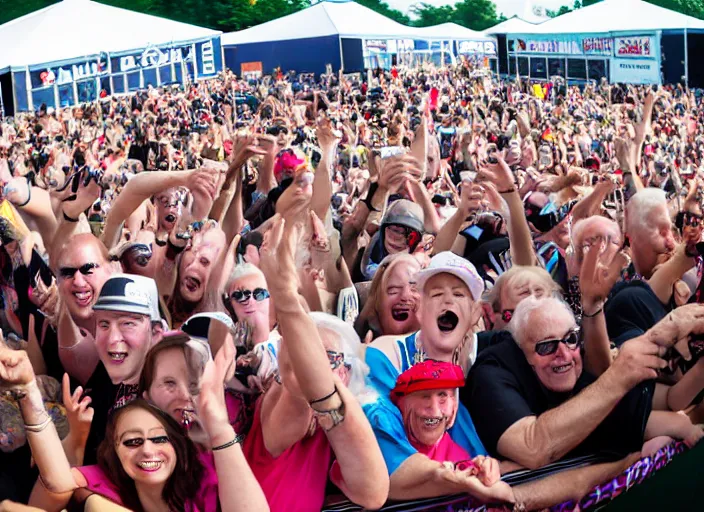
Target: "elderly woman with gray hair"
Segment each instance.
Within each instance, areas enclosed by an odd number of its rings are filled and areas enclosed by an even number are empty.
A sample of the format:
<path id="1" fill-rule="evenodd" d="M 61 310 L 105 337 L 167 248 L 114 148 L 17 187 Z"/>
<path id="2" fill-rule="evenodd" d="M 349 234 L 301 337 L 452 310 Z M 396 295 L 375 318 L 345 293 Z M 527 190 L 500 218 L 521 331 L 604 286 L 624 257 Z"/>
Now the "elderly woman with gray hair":
<path id="1" fill-rule="evenodd" d="M 338 486 L 350 500 L 370 509 L 380 508 L 388 497 L 389 481 L 382 455 L 360 405 L 354 395 L 364 389 L 364 378 L 367 368 L 359 358 L 360 342 L 352 327 L 336 317 L 322 313 L 307 314 L 305 302 L 299 294 L 297 270 L 294 259 L 295 247 L 299 239 L 294 219 L 284 220 L 277 216 L 265 236 L 261 251 L 260 267 L 266 276 L 283 339 L 278 356 L 279 371 L 274 383 L 257 401 L 252 428 L 244 444 L 245 455 L 266 496 L 272 511 L 306 511 L 322 509 L 328 479 Z"/>

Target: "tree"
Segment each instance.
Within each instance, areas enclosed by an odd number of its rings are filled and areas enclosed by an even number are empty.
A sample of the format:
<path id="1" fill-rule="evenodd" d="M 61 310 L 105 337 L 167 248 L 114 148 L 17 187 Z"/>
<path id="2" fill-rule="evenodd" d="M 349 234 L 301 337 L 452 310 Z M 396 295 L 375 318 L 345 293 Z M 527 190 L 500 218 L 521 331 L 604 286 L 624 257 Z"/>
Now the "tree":
<path id="1" fill-rule="evenodd" d="M 502 19 L 497 15 L 496 6 L 491 0 L 463 0 L 455 4 L 455 22 L 473 30 L 484 30 L 498 23 Z"/>
<path id="2" fill-rule="evenodd" d="M 355 0 L 357 3 L 367 7 L 393 20 L 406 25 L 410 25 L 410 18 L 406 15 L 399 11 L 390 7 L 387 3 L 382 0 Z"/>
<path id="3" fill-rule="evenodd" d="M 423 2 L 412 7 L 411 11 L 415 16 L 416 18 L 413 23 L 415 26 L 424 27 L 436 25 L 452 21 L 454 21 L 456 16 L 456 12 L 454 7 L 448 5 L 437 7 Z"/>

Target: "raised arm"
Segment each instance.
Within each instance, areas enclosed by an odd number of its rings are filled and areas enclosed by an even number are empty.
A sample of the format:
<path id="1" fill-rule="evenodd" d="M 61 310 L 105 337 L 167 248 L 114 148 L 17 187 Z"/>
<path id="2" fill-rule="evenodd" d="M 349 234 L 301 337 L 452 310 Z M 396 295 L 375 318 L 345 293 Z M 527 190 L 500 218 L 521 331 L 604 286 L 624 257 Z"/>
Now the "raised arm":
<path id="1" fill-rule="evenodd" d="M 509 210 L 508 232 L 510 241 L 510 253 L 514 265 L 532 266 L 538 263 L 534 252 L 533 243 L 530 231 L 525 215 L 524 207 L 512 172 L 508 165 L 501 157 L 497 156 L 497 163 L 493 164 L 487 162 L 482 166 L 478 178 L 492 182 L 501 196 L 507 203 Z"/>
<path id="2" fill-rule="evenodd" d="M 214 359 L 206 364 L 200 384 L 200 391 L 197 401 L 198 414 L 202 420 L 212 446 L 216 470 L 219 482 L 218 491 L 220 507 L 223 512 L 267 512 L 269 508 L 265 495 L 246 461 L 241 446 L 241 437 L 234 430 L 229 421 L 225 400 L 224 382 L 232 377 L 234 370 L 235 351 L 231 336 L 228 335 Z"/>
<path id="3" fill-rule="evenodd" d="M 312 409 L 328 420 L 329 424 L 322 424 L 340 467 L 342 479 L 336 482 L 350 499 L 368 508 L 376 509 L 382 506 L 387 497 L 389 484 L 385 465 L 371 428 L 360 406 L 338 377 L 333 374 L 317 327 L 302 305 L 297 289 L 297 275 L 293 254 L 298 238 L 295 228 L 290 225 L 294 222 L 289 216 L 289 222 L 277 220 L 266 235 L 261 250 L 261 267 L 265 273 L 275 306 L 283 341 L 282 348 L 296 377 L 301 393 Z"/>
<path id="4" fill-rule="evenodd" d="M 61 511 L 68 503 L 74 491 L 78 486 L 73 475 L 54 424 L 46 410 L 27 354 L 23 351 L 15 351 L 5 347 L 3 339 L 0 343 L 0 382 L 11 389 L 10 393 L 18 402 L 25 426 L 25 430 L 35 463 L 39 469 L 40 477 L 33 490 L 28 504 L 50 511 Z"/>
<path id="5" fill-rule="evenodd" d="M 315 212 L 318 217 L 324 221 L 329 212 L 332 193 L 331 170 L 336 160 L 337 153 L 337 149 L 341 134 L 335 132 L 329 120 L 326 119 L 319 121 L 316 133 L 317 137 L 322 153 L 321 159 L 315 171 L 313 186 L 313 195 L 311 199 L 311 209 Z"/>
<path id="6" fill-rule="evenodd" d="M 128 182 L 113 204 L 107 216 L 103 235 L 103 239 L 109 250 L 119 241 L 119 233 L 124 222 L 145 200 L 164 190 L 175 187 L 187 186 L 191 178 L 197 171 L 152 171 L 138 174 Z"/>

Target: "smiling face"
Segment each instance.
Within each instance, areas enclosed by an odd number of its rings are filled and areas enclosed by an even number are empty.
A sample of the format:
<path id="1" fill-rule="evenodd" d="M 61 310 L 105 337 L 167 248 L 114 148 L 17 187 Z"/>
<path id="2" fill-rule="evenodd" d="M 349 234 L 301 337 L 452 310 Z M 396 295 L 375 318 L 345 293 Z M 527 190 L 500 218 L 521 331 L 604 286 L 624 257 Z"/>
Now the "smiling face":
<path id="1" fill-rule="evenodd" d="M 269 325 L 270 302 L 270 298 L 265 298 L 259 301 L 256 300 L 253 292 L 256 290 L 267 290 L 267 284 L 263 275 L 257 274 L 251 274 L 240 277 L 232 283 L 228 292 L 230 303 L 239 321 L 247 321 L 252 325 Z M 235 291 L 246 292 L 252 292 L 246 300 L 237 301 L 233 296 Z"/>
<path id="2" fill-rule="evenodd" d="M 439 273 L 428 279 L 424 286 L 419 311 L 422 341 L 428 357 L 443 361 L 450 361 L 454 350 L 459 347 L 465 336 L 477 322 L 481 311 L 479 304 L 475 303 L 464 281 L 449 273 Z"/>
<path id="3" fill-rule="evenodd" d="M 535 372 L 542 385 L 554 392 L 565 393 L 573 390 L 582 372 L 582 362 L 580 348 L 569 349 L 564 343 L 559 343 L 555 353 L 543 356 L 535 352 L 535 345 L 543 341 L 561 339 L 565 337 L 576 325 L 573 318 L 565 310 L 547 311 L 537 309 L 532 312 L 528 324 L 534 326 L 525 338 L 521 346 L 527 360 Z M 549 322 L 545 319 L 549 315 Z"/>
<path id="4" fill-rule="evenodd" d="M 455 389 L 441 389 L 439 390 L 430 390 L 418 391 L 400 399 L 398 406 L 402 412 L 406 432 L 410 440 L 415 441 L 426 446 L 434 446 L 442 437 L 445 432 L 452 426 L 457 410 L 457 403 Z"/>
<path id="5" fill-rule="evenodd" d="M 420 300 L 420 296 L 415 285 L 414 276 L 421 267 L 414 261 L 404 261 L 396 264 L 383 276 L 381 294 L 378 309 L 378 314 L 381 331 L 383 335 L 399 335 L 415 331 L 420 327 L 416 313 Z"/>
<path id="6" fill-rule="evenodd" d="M 117 421 L 116 428 L 115 450 L 124 470 L 128 476 L 134 480 L 137 486 L 163 486 L 167 481 L 175 469 L 177 460 L 176 453 L 168 438 L 166 429 L 158 419 L 147 411 L 141 408 L 134 408 L 120 415 Z"/>
<path id="7" fill-rule="evenodd" d="M 97 299 L 105 281 L 110 277 L 112 270 L 96 244 L 101 242 L 96 240 L 91 243 L 86 243 L 83 237 L 64 250 L 59 259 L 59 270 L 58 287 L 62 301 L 66 306 L 72 318 L 76 321 L 84 321 L 91 318 L 93 314 L 92 307 Z"/>
<path id="8" fill-rule="evenodd" d="M 152 331 L 151 322 L 148 316 L 120 312 L 99 310 L 95 311 L 96 323 L 95 343 L 100 358 L 114 384 L 124 383 L 129 384 L 137 383 L 143 366 L 146 355 L 152 343 Z"/>

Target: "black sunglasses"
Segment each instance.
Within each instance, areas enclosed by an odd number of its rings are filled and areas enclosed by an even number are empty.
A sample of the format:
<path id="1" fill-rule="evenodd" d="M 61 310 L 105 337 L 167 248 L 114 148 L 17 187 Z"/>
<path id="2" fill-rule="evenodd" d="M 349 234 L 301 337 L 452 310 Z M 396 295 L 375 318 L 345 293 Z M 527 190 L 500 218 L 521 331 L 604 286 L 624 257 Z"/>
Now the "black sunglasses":
<path id="1" fill-rule="evenodd" d="M 540 342 L 535 345 L 535 352 L 541 356 L 546 356 L 554 354 L 557 350 L 560 343 L 564 343 L 568 349 L 573 350 L 582 345 L 582 341 L 580 335 L 580 328 L 576 328 L 569 331 L 565 337 L 561 339 L 548 340 Z"/>
<path id="2" fill-rule="evenodd" d="M 255 301 L 260 302 L 270 297 L 268 290 L 261 288 L 257 288 L 253 290 L 235 290 L 230 294 L 229 298 L 234 300 L 239 303 L 243 303 L 250 299 L 250 297 L 253 297 Z"/>
<path id="3" fill-rule="evenodd" d="M 684 225 L 694 227 L 698 227 L 702 223 L 703 217 L 693 212 L 685 211 L 683 217 Z"/>
<path id="4" fill-rule="evenodd" d="M 75 277 L 76 272 L 80 272 L 83 276 L 91 275 L 93 270 L 100 267 L 100 265 L 93 263 L 87 263 L 78 268 L 72 267 L 61 267 L 59 270 L 59 274 L 61 278 L 67 279 Z"/>

